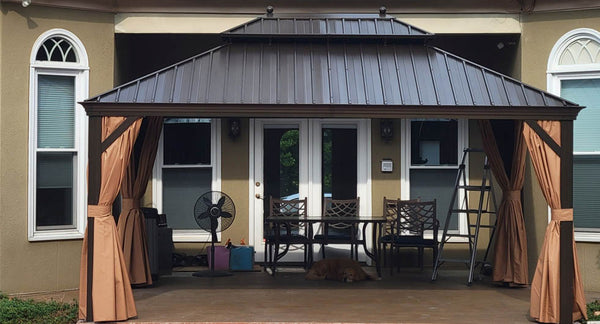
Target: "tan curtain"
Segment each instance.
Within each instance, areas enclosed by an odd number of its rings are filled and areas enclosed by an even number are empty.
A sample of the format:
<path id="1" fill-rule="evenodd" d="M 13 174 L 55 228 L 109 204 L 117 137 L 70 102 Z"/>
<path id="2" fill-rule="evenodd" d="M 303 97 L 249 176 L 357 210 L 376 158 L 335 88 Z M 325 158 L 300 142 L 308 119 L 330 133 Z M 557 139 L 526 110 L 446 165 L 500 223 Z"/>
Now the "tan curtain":
<path id="1" fill-rule="evenodd" d="M 115 321 L 126 320 L 137 315 L 129 278 L 118 237 L 115 222 L 112 213 L 112 204 L 118 193 L 141 123 L 141 118 L 132 124 L 115 142 L 102 153 L 101 162 L 101 185 L 98 205 L 88 205 L 88 217 L 94 217 L 93 236 L 93 284 L 91 293 L 93 306 L 93 321 Z M 82 251 L 80 274 L 79 318 L 85 320 L 87 313 L 87 258 L 88 228 L 86 228 Z M 102 140 L 106 139 L 125 119 L 121 117 L 102 117 Z"/>
<path id="2" fill-rule="evenodd" d="M 485 151 L 489 161 L 490 167 L 503 193 L 502 199 L 497 211 L 497 224 L 494 251 L 493 281 L 502 282 L 515 286 L 528 285 L 527 241 L 521 201 L 521 192 L 524 182 L 524 177 L 526 150 L 522 132 L 523 121 L 515 121 L 515 135 L 510 180 L 507 174 L 494 136 L 490 120 L 480 120 L 479 124 L 482 135 Z"/>
<path id="3" fill-rule="evenodd" d="M 573 221 L 573 209 L 561 209 L 560 190 L 560 158 L 526 123 L 523 132 L 531 157 L 536 175 L 543 193 L 551 209 L 551 220 L 547 227 L 545 236 L 532 283 L 531 288 L 530 316 L 540 322 L 557 323 L 560 319 L 560 278 L 560 221 Z M 574 286 L 573 321 L 586 317 L 586 306 L 575 245 L 573 241 L 574 273 Z M 550 136 L 560 146 L 560 121 L 539 121 L 538 123 Z"/>
<path id="4" fill-rule="evenodd" d="M 156 154 L 163 121 L 163 117 L 146 117 L 147 125 L 144 136 L 139 158 L 139 164 L 136 169 L 136 164 L 134 160 L 133 154 L 125 175 L 121 188 L 122 198 L 122 210 L 118 221 L 117 228 L 123 252 L 126 265 L 130 276 L 131 284 L 142 285 L 148 285 L 152 284 L 151 274 L 147 248 L 147 241 L 144 216 L 140 208 L 140 201 L 146 190 L 147 184 L 150 178 Z"/>

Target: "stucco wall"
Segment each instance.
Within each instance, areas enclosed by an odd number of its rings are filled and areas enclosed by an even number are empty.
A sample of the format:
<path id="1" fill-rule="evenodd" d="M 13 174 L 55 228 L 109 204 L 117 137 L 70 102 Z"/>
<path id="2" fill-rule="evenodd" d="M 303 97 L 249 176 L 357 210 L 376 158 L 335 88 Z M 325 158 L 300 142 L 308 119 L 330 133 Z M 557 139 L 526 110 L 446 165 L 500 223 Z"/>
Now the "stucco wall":
<path id="1" fill-rule="evenodd" d="M 0 125 L 1 138 L 0 155 L 0 169 L 2 176 L 0 182 L 0 195 L 2 199 L 0 206 L 0 291 L 7 293 L 57 290 L 77 288 L 79 277 L 79 258 L 81 251 L 81 240 L 38 242 L 27 242 L 27 193 L 29 60 L 33 44 L 42 33 L 53 28 L 63 28 L 73 33 L 83 42 L 89 58 L 90 70 L 90 95 L 112 88 L 113 82 L 113 15 L 104 13 L 90 13 L 82 11 L 45 8 L 41 10 L 35 6 L 24 8 L 19 5 L 3 4 L 0 19 L 1 42 L 0 49 L 1 60 Z"/>
<path id="2" fill-rule="evenodd" d="M 546 89 L 546 71 L 549 56 L 552 48 L 561 36 L 570 31 L 577 28 L 587 28 L 600 29 L 600 10 L 589 10 L 583 11 L 526 15 L 522 16 L 521 65 L 522 81 L 542 89 Z M 536 180 L 530 163 L 528 164 L 527 175 L 530 180 L 533 176 L 533 181 L 528 181 L 525 190 L 525 200 L 533 203 L 525 205 L 525 216 L 529 242 L 530 270 L 532 275 L 543 240 L 543 236 L 547 221 L 547 207 Z M 585 290 L 600 291 L 600 243 L 591 243 L 577 242 L 577 248 L 584 286 Z"/>

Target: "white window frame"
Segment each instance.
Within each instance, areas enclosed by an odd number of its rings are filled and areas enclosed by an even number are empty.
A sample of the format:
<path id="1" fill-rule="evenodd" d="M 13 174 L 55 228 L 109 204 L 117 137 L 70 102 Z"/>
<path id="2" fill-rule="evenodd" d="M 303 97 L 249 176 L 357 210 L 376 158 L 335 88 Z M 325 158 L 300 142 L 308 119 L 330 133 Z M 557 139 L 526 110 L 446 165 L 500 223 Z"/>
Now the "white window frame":
<path id="1" fill-rule="evenodd" d="M 39 36 L 32 47 L 30 60 L 29 93 L 29 141 L 28 150 L 29 154 L 28 163 L 28 241 L 64 240 L 71 239 L 82 239 L 84 235 L 87 211 L 86 181 L 87 147 L 88 119 L 83 108 L 78 102 L 85 100 L 89 94 L 89 68 L 88 57 L 82 42 L 72 33 L 63 29 L 51 29 Z M 73 199 L 74 203 L 73 216 L 73 226 L 66 228 L 62 226 L 55 228 L 37 229 L 36 222 L 36 188 L 37 152 L 66 152 L 70 150 L 42 149 L 37 149 L 37 103 L 38 75 L 47 75 L 70 76 L 75 78 L 75 129 L 74 148 L 70 151 L 75 153 Z M 66 62 L 36 61 L 36 54 L 44 42 L 53 37 L 61 37 L 69 41 L 73 46 L 78 58 L 78 62 Z"/>
<path id="2" fill-rule="evenodd" d="M 443 169 L 458 170 L 464 149 L 468 147 L 469 129 L 468 124 L 468 120 L 464 119 L 457 119 L 458 123 L 457 128 L 457 165 L 453 166 L 412 166 L 411 149 L 411 123 L 412 119 L 402 119 L 401 124 L 401 151 L 402 161 L 400 170 L 401 172 L 401 192 L 400 199 L 405 200 L 410 199 L 410 171 L 413 169 Z M 468 233 L 468 226 L 465 214 L 460 214 L 458 221 L 458 234 L 464 235 Z M 469 158 L 465 162 L 465 174 L 468 183 L 470 181 L 469 172 Z M 452 237 L 449 242 L 466 242 L 468 238 L 458 237 Z M 448 206 L 438 206 L 437 211 L 443 213 L 447 211 Z M 464 200 L 464 193 L 459 190 L 457 199 L 460 202 Z M 438 240 L 442 239 L 443 231 L 439 231 Z M 425 233 L 425 237 L 432 238 L 433 235 Z M 443 227 L 444 223 L 439 225 Z"/>
<path id="3" fill-rule="evenodd" d="M 152 197 L 155 207 L 159 213 L 163 213 L 163 196 L 162 173 L 163 168 L 212 168 L 211 191 L 221 191 L 221 120 L 212 118 L 211 121 L 211 161 L 210 165 L 189 165 L 167 166 L 163 164 L 164 159 L 163 138 L 164 138 L 162 130 L 158 145 L 158 148 L 153 170 L 152 189 Z M 210 242 L 212 238 L 210 233 L 199 228 L 197 229 L 174 229 L 172 237 L 174 242 Z M 221 233 L 219 231 L 217 235 L 219 242 L 221 239 Z"/>
<path id="4" fill-rule="evenodd" d="M 559 59 L 564 50 L 573 42 L 582 38 L 590 38 L 600 43 L 600 32 L 589 28 L 579 28 L 570 31 L 561 37 L 554 45 L 549 56 L 547 70 L 547 89 L 550 93 L 561 96 L 561 81 L 567 80 L 600 79 L 600 63 L 592 64 L 559 65 Z M 575 228 L 575 240 L 582 242 L 600 242 L 600 232 L 577 231 Z M 600 155 L 600 152 L 573 152 L 574 155 Z M 551 211 L 548 207 L 548 222 L 551 218 Z"/>

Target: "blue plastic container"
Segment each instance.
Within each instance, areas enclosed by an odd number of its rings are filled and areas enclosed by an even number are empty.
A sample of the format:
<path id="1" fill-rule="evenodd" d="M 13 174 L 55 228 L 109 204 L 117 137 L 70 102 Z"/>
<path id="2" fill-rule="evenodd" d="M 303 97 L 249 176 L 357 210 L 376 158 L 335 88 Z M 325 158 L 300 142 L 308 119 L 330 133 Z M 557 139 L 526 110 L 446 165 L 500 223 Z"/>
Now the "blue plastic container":
<path id="1" fill-rule="evenodd" d="M 254 247 L 250 246 L 238 246 L 230 249 L 230 258 L 229 262 L 230 270 L 235 271 L 249 271 L 253 270 L 254 260 Z"/>

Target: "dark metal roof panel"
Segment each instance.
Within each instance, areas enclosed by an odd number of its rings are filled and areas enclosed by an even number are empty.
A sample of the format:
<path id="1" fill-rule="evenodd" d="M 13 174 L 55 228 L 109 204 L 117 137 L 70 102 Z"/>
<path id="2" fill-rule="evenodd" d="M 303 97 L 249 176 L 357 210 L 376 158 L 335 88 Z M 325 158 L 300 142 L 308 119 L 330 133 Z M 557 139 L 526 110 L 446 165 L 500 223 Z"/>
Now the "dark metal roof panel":
<path id="1" fill-rule="evenodd" d="M 87 102 L 177 104 L 246 104 L 317 105 L 341 104 L 358 105 L 430 106 L 531 107 L 567 107 L 576 105 L 436 48 L 415 44 L 380 44 L 304 42 L 267 43 L 243 42 L 222 46 L 128 83 L 89 100 Z"/>
<path id="2" fill-rule="evenodd" d="M 370 15 L 338 15 L 334 16 L 322 15 L 316 15 L 300 17 L 296 16 L 292 17 L 280 16 L 274 17 L 261 17 L 254 19 L 247 23 L 223 32 L 222 35 L 228 37 L 259 36 L 259 35 L 272 37 L 281 36 L 349 36 L 414 37 L 419 38 L 432 36 L 433 34 L 388 16 Z"/>

